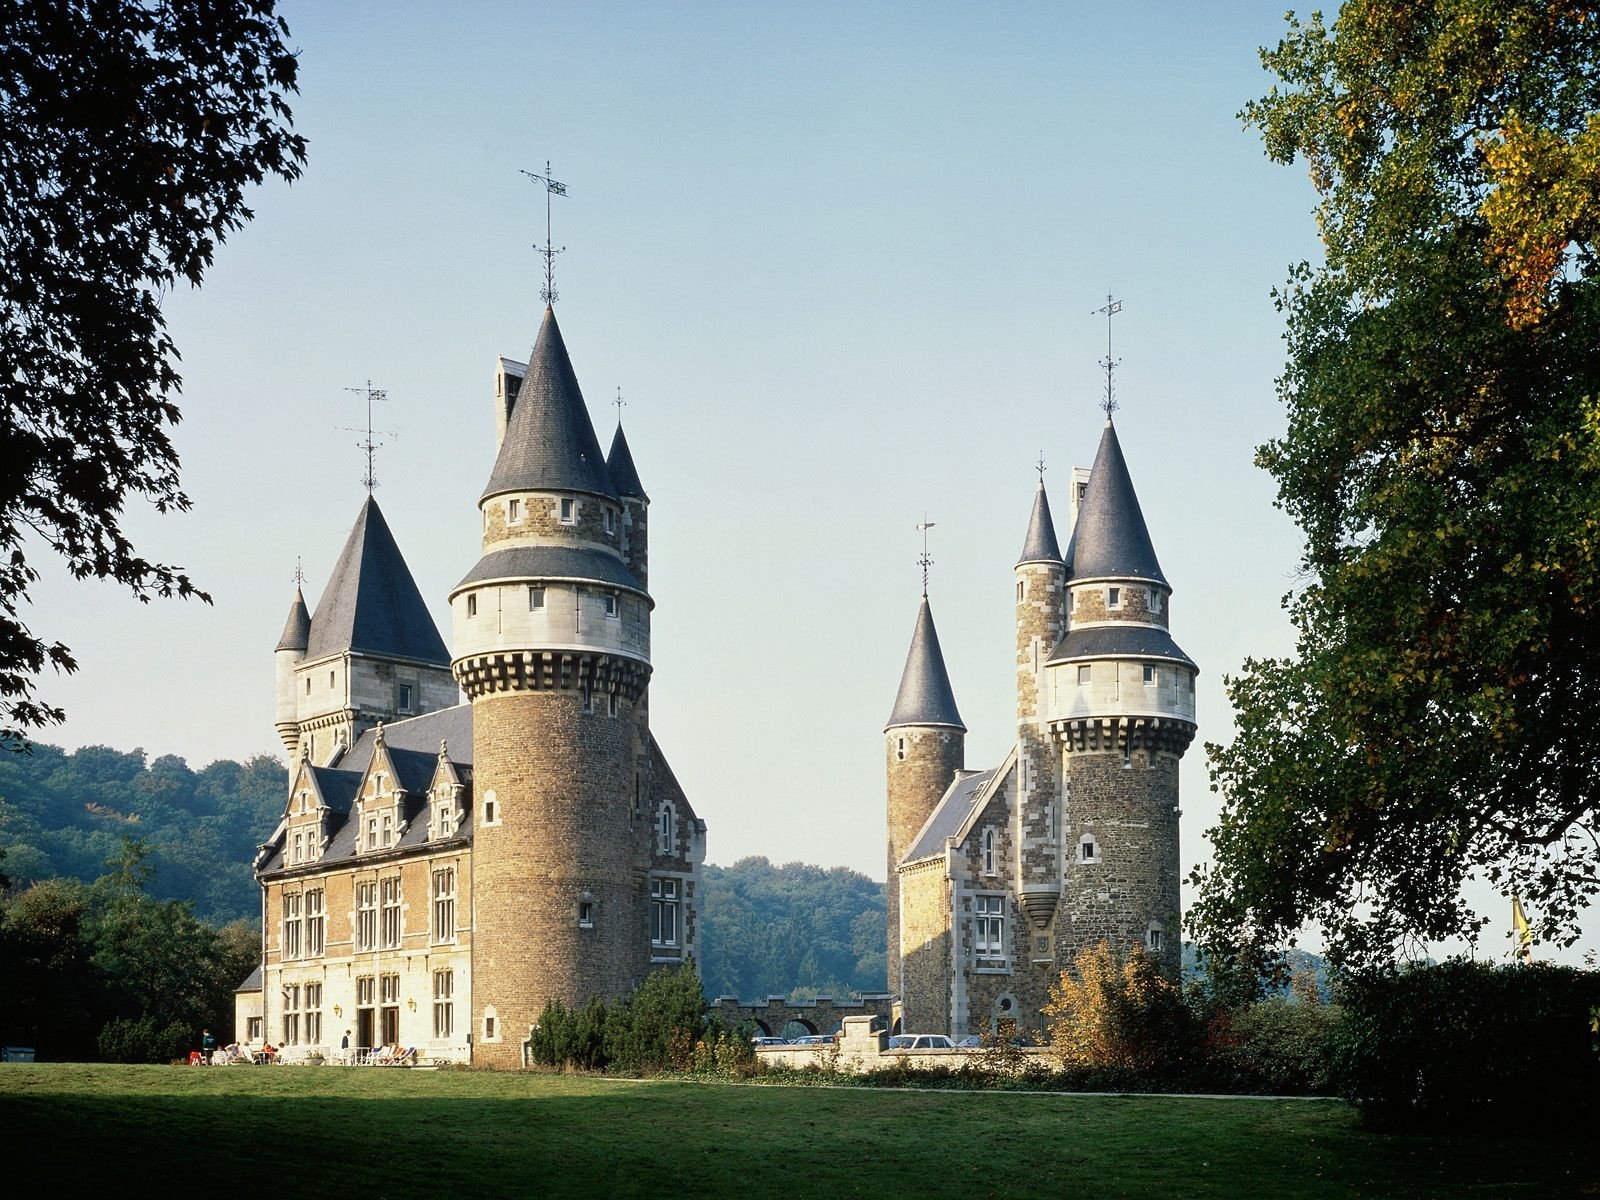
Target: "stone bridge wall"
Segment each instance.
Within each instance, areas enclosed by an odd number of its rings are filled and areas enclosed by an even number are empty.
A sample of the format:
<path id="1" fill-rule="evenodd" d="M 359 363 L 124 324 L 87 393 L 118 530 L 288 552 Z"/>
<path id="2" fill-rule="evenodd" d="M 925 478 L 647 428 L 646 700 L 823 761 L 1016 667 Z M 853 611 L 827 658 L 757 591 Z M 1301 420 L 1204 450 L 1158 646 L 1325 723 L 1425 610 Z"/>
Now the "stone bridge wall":
<path id="1" fill-rule="evenodd" d="M 812 1002 L 791 1004 L 783 996 L 769 996 L 764 1003 L 743 1003 L 735 997 L 719 997 L 711 1004 L 711 1011 L 720 1014 L 728 1024 L 736 1026 L 746 1021 L 752 1022 L 767 1036 L 781 1036 L 784 1028 L 790 1021 L 798 1023 L 817 1034 L 832 1034 L 840 1031 L 846 1017 L 872 1016 L 878 1018 L 884 1031 L 893 1029 L 896 1003 L 891 993 L 863 995 L 860 999 L 835 1001 L 831 996 L 819 996 Z"/>

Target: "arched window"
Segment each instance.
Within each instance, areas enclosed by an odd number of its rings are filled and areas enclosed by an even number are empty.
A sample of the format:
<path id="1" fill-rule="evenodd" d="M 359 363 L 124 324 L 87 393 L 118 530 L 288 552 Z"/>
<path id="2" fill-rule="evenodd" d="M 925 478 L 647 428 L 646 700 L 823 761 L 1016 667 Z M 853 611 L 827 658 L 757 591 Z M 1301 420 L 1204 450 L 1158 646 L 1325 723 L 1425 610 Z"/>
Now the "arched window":
<path id="1" fill-rule="evenodd" d="M 995 850 L 996 838 L 996 830 L 991 826 L 984 830 L 982 844 L 983 874 L 992 875 L 996 873 L 996 854 Z"/>

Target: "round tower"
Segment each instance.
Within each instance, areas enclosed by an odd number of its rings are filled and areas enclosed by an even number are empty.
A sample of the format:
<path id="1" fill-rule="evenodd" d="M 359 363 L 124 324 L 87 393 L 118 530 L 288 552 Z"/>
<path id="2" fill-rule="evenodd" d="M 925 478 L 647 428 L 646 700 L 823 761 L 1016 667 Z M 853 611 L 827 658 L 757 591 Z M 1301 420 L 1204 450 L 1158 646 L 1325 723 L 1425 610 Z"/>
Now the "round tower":
<path id="1" fill-rule="evenodd" d="M 927 596 L 924 592 L 894 708 L 885 729 L 888 825 L 887 916 L 888 940 L 887 977 L 889 990 L 903 996 L 898 869 L 937 804 L 964 765 L 964 726 L 957 710 Z"/>
<path id="2" fill-rule="evenodd" d="M 1067 962 L 1077 950 L 1106 940 L 1119 951 L 1145 946 L 1169 978 L 1178 979 L 1181 960 L 1179 880 L 1178 766 L 1196 732 L 1194 693 L 1197 666 L 1174 642 L 1168 629 L 1170 587 L 1158 564 L 1112 422 L 1108 417 L 1066 557 L 1069 629 L 1046 663 L 1046 714 L 1050 731 L 1063 753 L 1064 924 L 1058 920 L 1058 954 Z"/>
<path id="3" fill-rule="evenodd" d="M 1061 892 L 1062 873 L 1058 834 L 1059 757 L 1049 732 L 1044 705 L 1045 664 L 1065 632 L 1066 570 L 1055 531 L 1042 476 L 1035 496 L 1024 546 L 1014 570 L 1015 603 L 1019 818 L 1018 867 L 1018 900 L 1036 936 L 1050 928 Z"/>
<path id="4" fill-rule="evenodd" d="M 625 559 L 625 507 L 608 474 L 554 315 L 548 307 L 526 373 L 510 411 L 494 469 L 481 500 L 484 556 L 451 593 L 455 647 L 454 672 L 473 707 L 474 1063 L 520 1066 L 520 1044 L 549 999 L 574 1007 L 595 996 L 612 1001 L 640 982 L 650 965 L 648 912 L 634 862 L 638 795 L 636 719 L 648 681 L 651 598 Z"/>
<path id="5" fill-rule="evenodd" d="M 295 689 L 296 667 L 304 657 L 308 645 L 311 620 L 301 589 L 298 585 L 275 655 L 276 729 L 285 746 L 291 770 L 298 757 L 300 737 L 298 717 L 298 702 Z"/>

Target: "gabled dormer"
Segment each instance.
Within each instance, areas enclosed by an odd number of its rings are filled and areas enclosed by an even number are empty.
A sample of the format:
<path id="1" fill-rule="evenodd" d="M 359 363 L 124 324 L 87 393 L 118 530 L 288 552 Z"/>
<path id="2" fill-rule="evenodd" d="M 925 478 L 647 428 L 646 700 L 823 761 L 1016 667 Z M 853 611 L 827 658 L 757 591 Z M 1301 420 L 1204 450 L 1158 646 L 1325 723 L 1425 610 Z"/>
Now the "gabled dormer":
<path id="1" fill-rule="evenodd" d="M 321 781 L 318 777 L 321 772 L 303 759 L 298 765 L 290 790 L 283 819 L 283 866 L 290 868 L 306 865 L 320 860 L 331 836 L 330 807 Z"/>
<path id="2" fill-rule="evenodd" d="M 391 752 L 384 741 L 383 726 L 376 727 L 373 753 L 361 780 L 354 809 L 356 824 L 356 850 L 358 854 L 382 853 L 394 849 L 398 845 L 408 823 L 404 803 L 404 794 Z"/>
<path id="3" fill-rule="evenodd" d="M 442 739 L 433 778 L 428 788 L 429 819 L 426 835 L 429 842 L 453 839 L 464 832 L 467 817 L 466 808 L 469 787 L 466 775 L 460 767 L 449 758 L 448 743 Z"/>

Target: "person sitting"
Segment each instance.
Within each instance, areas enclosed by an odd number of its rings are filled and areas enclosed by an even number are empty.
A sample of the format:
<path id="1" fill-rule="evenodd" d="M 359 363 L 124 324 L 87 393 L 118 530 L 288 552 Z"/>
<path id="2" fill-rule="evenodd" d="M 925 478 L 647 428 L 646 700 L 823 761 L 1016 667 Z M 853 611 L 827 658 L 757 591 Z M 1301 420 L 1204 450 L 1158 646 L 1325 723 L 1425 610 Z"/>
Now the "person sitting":
<path id="1" fill-rule="evenodd" d="M 278 1050 L 267 1040 L 263 1045 L 255 1060 L 259 1064 L 270 1064 L 278 1062 Z"/>

